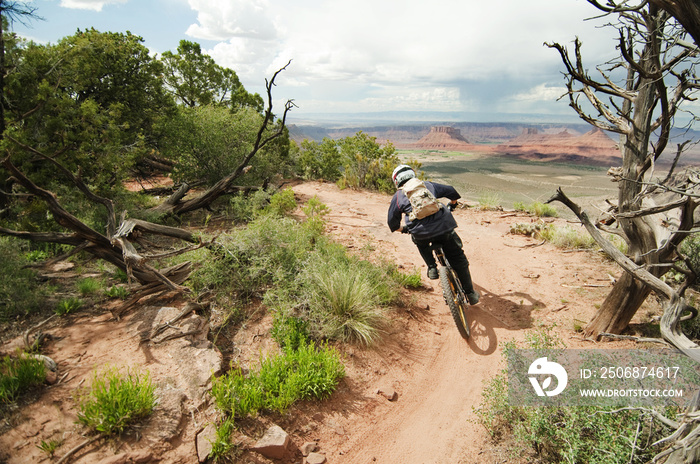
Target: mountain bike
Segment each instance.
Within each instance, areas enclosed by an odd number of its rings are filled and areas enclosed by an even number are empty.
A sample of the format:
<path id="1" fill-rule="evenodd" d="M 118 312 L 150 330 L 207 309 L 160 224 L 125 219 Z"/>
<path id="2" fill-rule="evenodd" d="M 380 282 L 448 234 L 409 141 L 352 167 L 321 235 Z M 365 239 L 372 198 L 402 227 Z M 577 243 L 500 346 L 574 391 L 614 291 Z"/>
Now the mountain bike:
<path id="1" fill-rule="evenodd" d="M 468 339 L 470 335 L 469 323 L 467 319 L 468 300 L 456 273 L 445 256 L 442 247 L 440 243 L 432 243 L 431 248 L 439 265 L 438 269 L 440 284 L 442 288 L 444 298 L 449 308 L 459 332 L 464 339 Z"/>

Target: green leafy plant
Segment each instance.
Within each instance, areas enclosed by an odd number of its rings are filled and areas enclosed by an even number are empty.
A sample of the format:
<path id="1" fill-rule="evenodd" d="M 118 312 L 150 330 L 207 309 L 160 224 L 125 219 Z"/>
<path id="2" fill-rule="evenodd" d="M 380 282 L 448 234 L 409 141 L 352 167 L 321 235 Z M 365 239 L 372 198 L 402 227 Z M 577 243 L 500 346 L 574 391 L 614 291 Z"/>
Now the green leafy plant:
<path id="1" fill-rule="evenodd" d="M 123 300 L 127 298 L 129 294 L 128 288 L 121 286 L 112 286 L 104 290 L 104 295 L 108 298 L 118 298 Z"/>
<path id="2" fill-rule="evenodd" d="M 237 446 L 232 442 L 231 438 L 235 429 L 235 422 L 231 417 L 225 419 L 222 423 L 217 426 L 216 431 L 216 436 L 212 444 L 211 457 L 215 463 L 229 463 L 234 462 Z"/>
<path id="3" fill-rule="evenodd" d="M 90 387 L 80 392 L 78 399 L 78 422 L 103 435 L 109 435 L 118 434 L 137 421 L 146 417 L 151 414 L 156 404 L 155 387 L 151 382 L 149 375 L 135 370 L 128 370 L 123 374 L 118 368 L 108 368 L 100 373 L 95 372 Z"/>
<path id="4" fill-rule="evenodd" d="M 68 297 L 70 298 L 60 300 L 54 310 L 55 313 L 59 315 L 66 315 L 79 309 L 83 306 L 83 301 L 76 297 Z"/>
<path id="5" fill-rule="evenodd" d="M 285 348 L 282 354 L 261 359 L 260 367 L 246 376 L 241 368 L 236 368 L 213 381 L 212 394 L 219 409 L 236 417 L 244 417 L 262 410 L 285 412 L 295 401 L 307 399 L 324 399 L 330 396 L 345 373 L 339 354 L 335 349 L 325 345 L 318 348 L 313 342 L 302 342 L 296 350 Z"/>
<path id="6" fill-rule="evenodd" d="M 271 334 L 274 340 L 284 349 L 298 350 L 301 345 L 309 340 L 308 323 L 303 319 L 286 314 L 283 312 L 277 311 L 274 316 Z"/>
<path id="7" fill-rule="evenodd" d="M 42 440 L 39 445 L 36 445 L 40 450 L 47 454 L 48 458 L 53 458 L 54 455 L 57 449 L 63 444 L 64 440 L 62 439 L 53 439 L 46 441 L 47 440 Z"/>
<path id="8" fill-rule="evenodd" d="M 6 356 L 0 360 L 0 404 L 4 404 L 16 401 L 22 393 L 28 391 L 32 386 L 41 385 L 45 379 L 45 367 L 43 361 L 29 356 L 19 356 L 15 358 Z"/>

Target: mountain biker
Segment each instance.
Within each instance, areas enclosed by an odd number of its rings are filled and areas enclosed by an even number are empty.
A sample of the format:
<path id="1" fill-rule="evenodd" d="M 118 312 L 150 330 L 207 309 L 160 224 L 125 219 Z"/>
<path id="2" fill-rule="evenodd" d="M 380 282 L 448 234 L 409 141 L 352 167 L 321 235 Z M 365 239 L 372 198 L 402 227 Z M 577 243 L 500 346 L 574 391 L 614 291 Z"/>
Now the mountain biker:
<path id="1" fill-rule="evenodd" d="M 421 219 L 410 220 L 409 213 L 413 210 L 408 198 L 401 188 L 408 180 L 416 177 L 414 170 L 409 165 L 400 165 L 392 172 L 392 180 L 398 190 L 392 198 L 388 213 L 388 226 L 392 232 L 410 233 L 412 240 L 417 247 L 428 268 L 427 274 L 430 279 L 438 279 L 437 264 L 430 247 L 432 243 L 440 243 L 447 259 L 455 270 L 461 282 L 470 304 L 477 304 L 479 300 L 479 294 L 474 290 L 469 268 L 469 263 L 464 253 L 461 239 L 455 231 L 457 224 L 451 212 L 457 206 L 457 200 L 462 197 L 452 186 L 425 181 L 425 187 L 432 193 L 435 198 L 447 198 L 451 201 L 448 207 L 442 207 L 435 213 Z M 405 214 L 405 221 L 402 225 L 402 218 Z"/>

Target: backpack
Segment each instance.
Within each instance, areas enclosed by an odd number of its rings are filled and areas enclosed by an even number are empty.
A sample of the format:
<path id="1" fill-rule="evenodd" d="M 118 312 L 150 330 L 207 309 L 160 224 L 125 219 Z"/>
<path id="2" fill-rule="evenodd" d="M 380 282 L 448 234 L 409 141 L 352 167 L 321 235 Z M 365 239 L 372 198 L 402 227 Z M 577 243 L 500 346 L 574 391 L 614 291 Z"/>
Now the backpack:
<path id="1" fill-rule="evenodd" d="M 435 213 L 441 209 L 442 205 L 427 187 L 423 181 L 417 178 L 411 178 L 400 187 L 409 200 L 412 210 L 409 214 L 409 218 L 412 222 L 417 219 L 422 219 Z"/>

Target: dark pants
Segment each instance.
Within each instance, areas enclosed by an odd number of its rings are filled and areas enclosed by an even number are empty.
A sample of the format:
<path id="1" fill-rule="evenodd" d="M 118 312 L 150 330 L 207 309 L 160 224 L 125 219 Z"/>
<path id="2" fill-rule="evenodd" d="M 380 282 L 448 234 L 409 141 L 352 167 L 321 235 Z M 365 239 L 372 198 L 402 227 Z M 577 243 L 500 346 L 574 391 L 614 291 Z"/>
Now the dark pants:
<path id="1" fill-rule="evenodd" d="M 469 263 L 463 251 L 463 245 L 461 239 L 454 230 L 446 234 L 428 239 L 419 240 L 412 237 L 413 242 L 415 243 L 423 259 L 429 267 L 433 267 L 437 265 L 436 261 L 431 249 L 431 244 L 440 244 L 447 259 L 456 272 L 459 279 L 466 294 L 474 293 L 474 289 L 469 269 Z"/>

